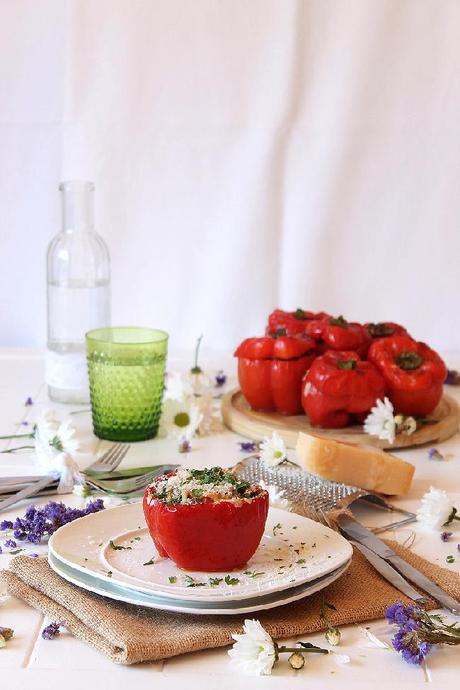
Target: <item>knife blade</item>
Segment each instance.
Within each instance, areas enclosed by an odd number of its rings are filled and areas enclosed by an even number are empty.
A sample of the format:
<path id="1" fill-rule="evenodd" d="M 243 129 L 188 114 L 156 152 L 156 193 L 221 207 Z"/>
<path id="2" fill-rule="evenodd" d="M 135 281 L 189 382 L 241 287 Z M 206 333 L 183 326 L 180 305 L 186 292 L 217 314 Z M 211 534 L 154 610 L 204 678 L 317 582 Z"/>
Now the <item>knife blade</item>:
<path id="1" fill-rule="evenodd" d="M 460 602 L 457 601 L 438 585 L 399 556 L 377 536 L 358 522 L 346 515 L 341 515 L 336 519 L 342 532 L 353 540 L 365 546 L 379 556 L 390 563 L 394 568 L 425 592 L 431 596 L 446 608 L 456 615 L 460 615 Z"/>
<path id="2" fill-rule="evenodd" d="M 351 542 L 363 555 L 381 575 L 397 589 L 414 601 L 421 603 L 425 602 L 426 598 L 421 594 L 406 580 L 402 576 L 398 571 L 385 560 L 369 549 L 364 544 L 351 540 Z"/>
<path id="3" fill-rule="evenodd" d="M 0 511 L 5 509 L 24 499 L 34 495 L 55 481 L 55 477 L 51 475 L 48 475 L 40 480 L 26 487 L 20 491 L 5 499 L 0 502 Z"/>

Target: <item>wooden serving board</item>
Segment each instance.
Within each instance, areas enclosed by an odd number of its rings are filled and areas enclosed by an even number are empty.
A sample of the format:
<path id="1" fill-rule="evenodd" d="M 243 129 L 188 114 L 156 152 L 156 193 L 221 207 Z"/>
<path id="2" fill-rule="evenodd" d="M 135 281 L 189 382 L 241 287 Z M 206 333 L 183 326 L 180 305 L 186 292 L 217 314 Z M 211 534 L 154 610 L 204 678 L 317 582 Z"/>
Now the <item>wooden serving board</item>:
<path id="1" fill-rule="evenodd" d="M 446 440 L 456 433 L 459 427 L 460 411 L 457 402 L 446 394 L 428 419 L 429 423 L 423 426 L 411 435 L 397 434 L 394 445 L 364 433 L 362 426 L 356 425 L 340 429 L 322 429 L 311 425 L 307 416 L 303 415 L 291 416 L 286 416 L 276 413 L 266 413 L 252 410 L 240 390 L 238 389 L 227 394 L 222 401 L 222 414 L 224 422 L 230 429 L 244 436 L 256 441 L 260 441 L 275 430 L 280 434 L 288 448 L 295 448 L 298 433 L 302 431 L 323 437 L 355 444 L 368 445 L 388 450 L 439 442 Z"/>

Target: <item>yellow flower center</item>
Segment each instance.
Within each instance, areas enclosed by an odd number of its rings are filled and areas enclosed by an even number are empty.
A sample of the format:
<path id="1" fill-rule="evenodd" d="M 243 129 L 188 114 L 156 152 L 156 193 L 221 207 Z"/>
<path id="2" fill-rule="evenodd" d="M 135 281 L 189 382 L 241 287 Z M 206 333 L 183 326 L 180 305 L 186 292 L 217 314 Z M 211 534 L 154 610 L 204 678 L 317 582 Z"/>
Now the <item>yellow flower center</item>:
<path id="1" fill-rule="evenodd" d="M 186 412 L 180 412 L 174 416 L 174 424 L 179 427 L 182 428 L 188 426 L 190 422 L 190 418 L 188 413 Z"/>

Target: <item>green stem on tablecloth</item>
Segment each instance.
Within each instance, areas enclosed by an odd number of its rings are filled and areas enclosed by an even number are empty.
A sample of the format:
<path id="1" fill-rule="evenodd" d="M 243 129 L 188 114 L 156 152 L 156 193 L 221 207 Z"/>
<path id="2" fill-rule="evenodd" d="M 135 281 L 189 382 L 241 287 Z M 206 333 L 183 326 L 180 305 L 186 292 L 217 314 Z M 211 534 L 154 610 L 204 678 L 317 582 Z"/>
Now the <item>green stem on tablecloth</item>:
<path id="1" fill-rule="evenodd" d="M 29 434 L 18 434 L 10 435 L 0 436 L 0 440 L 10 439 L 19 438 L 33 438 L 35 434 L 31 433 L 27 433 Z"/>
<path id="2" fill-rule="evenodd" d="M 26 449 L 34 449 L 35 447 L 36 446 L 28 445 L 24 445 L 26 446 L 22 446 L 10 449 L 0 451 L 0 453 L 13 453 L 19 450 Z"/>

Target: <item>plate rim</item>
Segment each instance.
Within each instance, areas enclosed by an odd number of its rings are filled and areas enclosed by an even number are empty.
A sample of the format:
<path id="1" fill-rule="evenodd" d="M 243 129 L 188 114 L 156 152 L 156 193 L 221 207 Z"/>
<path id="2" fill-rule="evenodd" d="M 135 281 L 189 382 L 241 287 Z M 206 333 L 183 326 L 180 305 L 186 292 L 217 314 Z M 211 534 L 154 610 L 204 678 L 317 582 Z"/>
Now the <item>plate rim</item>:
<path id="1" fill-rule="evenodd" d="M 166 598 L 156 597 L 152 594 L 146 595 L 151 599 L 155 598 L 161 600 L 155 605 L 142 601 L 142 602 L 128 596 L 122 597 L 113 596 L 104 586 L 111 584 L 110 579 L 107 583 L 91 575 L 66 566 L 71 571 L 75 570 L 77 577 L 62 573 L 53 561 L 53 554 L 48 553 L 48 563 L 54 572 L 68 582 L 74 585 L 99 596 L 105 597 L 135 606 L 142 606 L 150 609 L 166 611 L 172 613 L 184 613 L 192 615 L 240 615 L 257 611 L 266 610 L 286 605 L 310 596 L 327 587 L 338 579 L 347 571 L 351 564 L 352 557 L 344 564 L 333 571 L 311 582 L 290 589 L 295 590 L 300 589 L 292 596 L 279 599 L 279 591 L 266 596 L 274 599 L 257 604 L 257 596 L 255 604 L 237 607 L 230 606 L 226 608 L 194 608 L 201 602 Z M 87 578 L 95 580 L 95 586 L 90 586 L 77 576 L 86 574 Z M 180 603 L 190 603 L 192 607 L 184 608 Z M 240 604 L 243 602 L 236 600 L 229 600 L 233 604 Z M 116 585 L 122 589 L 127 589 L 128 593 L 133 590 Z M 288 595 L 290 590 L 283 590 Z"/>
<path id="2" fill-rule="evenodd" d="M 51 536 L 48 543 L 49 551 L 59 561 L 68 567 L 79 571 L 84 575 L 90 575 L 106 583 L 117 582 L 130 590 L 156 596 L 164 597 L 174 600 L 183 600 L 200 602 L 211 601 L 216 603 L 233 600 L 238 601 L 280 592 L 290 589 L 292 585 L 285 581 L 271 587 L 268 591 L 252 591 L 239 594 L 236 590 L 232 592 L 232 596 L 219 596 L 218 590 L 212 593 L 209 599 L 209 590 L 205 593 L 191 589 L 190 596 L 186 599 L 182 596 L 183 592 L 178 592 L 163 590 L 155 590 L 153 586 L 147 587 L 110 577 L 104 572 L 97 572 L 68 559 L 57 551 L 55 547 L 56 535 L 76 528 L 75 521 L 62 526 Z M 271 514 L 281 518 L 288 516 L 302 522 L 312 523 L 316 526 L 321 528 L 322 532 L 329 533 L 340 540 L 347 552 L 337 564 L 331 558 L 331 564 L 324 568 L 320 575 L 307 576 L 295 584 L 298 586 L 312 582 L 318 578 L 329 574 L 348 561 L 354 552 L 348 540 L 330 528 L 297 513 L 276 508 L 270 507 Z M 95 519 L 103 520 L 103 514 L 107 515 L 106 510 L 119 512 L 141 506 L 141 501 L 112 507 L 80 518 L 78 522 Z M 105 550 L 108 540 L 104 540 L 103 546 L 100 547 L 101 551 Z M 125 529 L 126 534 L 134 530 Z M 113 539 L 121 533 L 112 536 Z M 128 575 L 121 573 L 127 579 Z M 148 529 L 142 525 L 141 529 Z"/>

